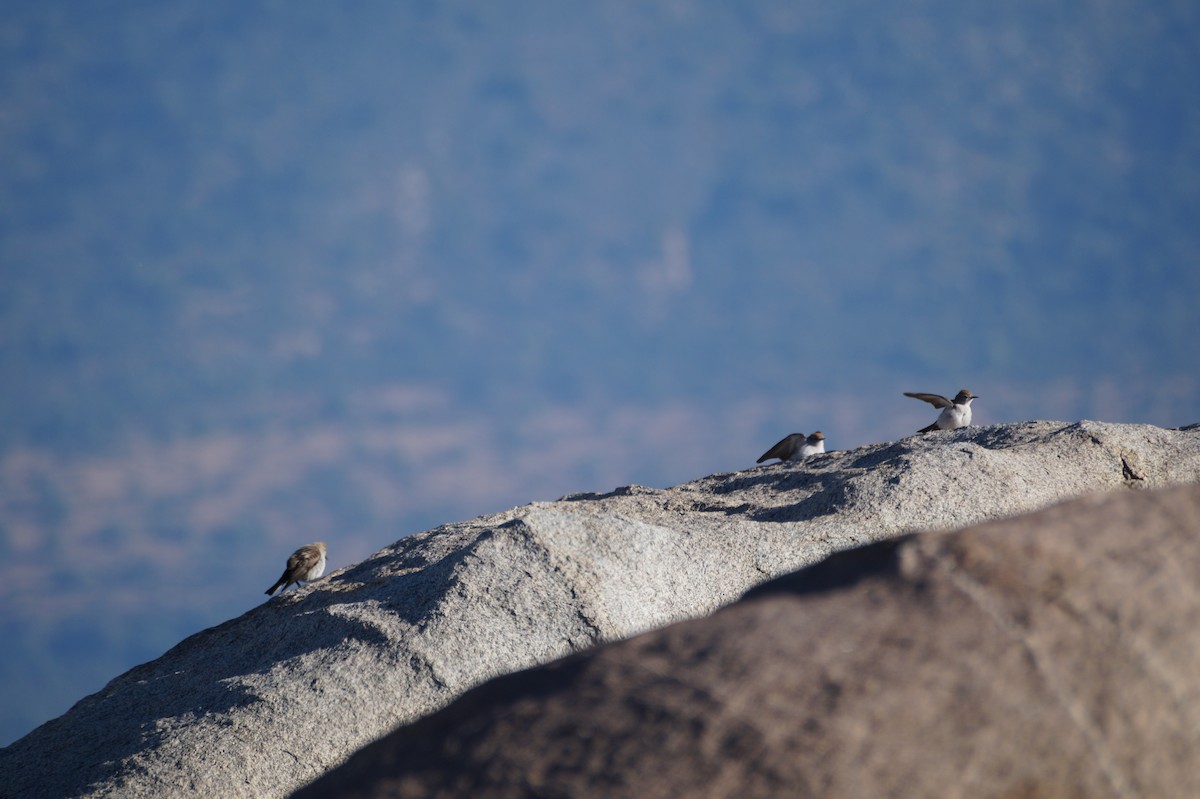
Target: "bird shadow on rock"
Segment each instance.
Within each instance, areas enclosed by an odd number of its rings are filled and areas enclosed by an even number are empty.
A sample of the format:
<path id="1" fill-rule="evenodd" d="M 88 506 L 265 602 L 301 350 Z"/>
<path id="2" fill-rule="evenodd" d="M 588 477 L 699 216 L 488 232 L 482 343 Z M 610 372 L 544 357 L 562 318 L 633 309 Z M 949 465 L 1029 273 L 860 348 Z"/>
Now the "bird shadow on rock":
<path id="1" fill-rule="evenodd" d="M 1065 425 L 1049 430 L 1027 430 L 1016 436 L 1009 425 L 935 432 L 924 436 L 915 435 L 893 442 L 811 458 L 798 468 L 771 469 L 761 477 L 755 473 L 746 481 L 732 481 L 728 490 L 750 487 L 749 480 L 776 480 L 772 488 L 779 493 L 793 492 L 802 495 L 795 503 L 774 505 L 746 512 L 751 520 L 765 522 L 801 522 L 850 510 L 863 503 L 863 494 L 870 492 L 863 480 L 883 480 L 893 486 L 901 484 L 913 467 L 914 460 L 928 453 L 931 448 L 944 446 L 949 443 L 968 444 L 987 450 L 1011 449 L 1048 440 L 1065 432 L 1072 433 L 1079 425 Z M 823 464 L 820 458 L 832 458 Z"/>
<path id="2" fill-rule="evenodd" d="M 767 492 L 778 495 L 796 494 L 799 498 L 794 503 L 774 504 L 753 508 L 746 505 L 719 508 L 728 513 L 737 513 L 757 522 L 802 522 L 844 511 L 854 506 L 857 496 L 856 483 L 869 472 L 883 468 L 898 471 L 903 469 L 913 449 L 911 443 L 903 441 L 846 452 L 830 453 L 811 457 L 800 464 L 781 464 L 755 470 L 729 480 L 723 485 L 713 490 L 713 494 L 731 494 L 739 492 Z"/>

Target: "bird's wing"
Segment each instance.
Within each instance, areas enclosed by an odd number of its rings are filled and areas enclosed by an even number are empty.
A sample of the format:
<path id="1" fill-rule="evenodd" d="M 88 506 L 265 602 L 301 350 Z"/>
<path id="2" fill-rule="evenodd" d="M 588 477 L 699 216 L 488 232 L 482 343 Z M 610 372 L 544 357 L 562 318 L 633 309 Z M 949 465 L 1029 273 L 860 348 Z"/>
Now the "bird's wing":
<path id="1" fill-rule="evenodd" d="M 934 394 L 924 393 L 916 393 L 904 392 L 905 396 L 915 398 L 929 403 L 933 405 L 937 408 L 943 408 L 951 406 L 953 403 L 943 396 Z"/>
<path id="2" fill-rule="evenodd" d="M 294 552 L 289 558 L 287 564 L 287 571 L 291 573 L 302 574 L 306 573 L 320 560 L 320 552 L 316 547 L 310 546 L 305 546 Z"/>
<path id="3" fill-rule="evenodd" d="M 778 442 L 758 459 L 755 463 L 761 463 L 766 460 L 773 458 L 777 458 L 785 460 L 791 455 L 795 448 L 795 440 L 804 438 L 803 434 L 791 434 Z"/>

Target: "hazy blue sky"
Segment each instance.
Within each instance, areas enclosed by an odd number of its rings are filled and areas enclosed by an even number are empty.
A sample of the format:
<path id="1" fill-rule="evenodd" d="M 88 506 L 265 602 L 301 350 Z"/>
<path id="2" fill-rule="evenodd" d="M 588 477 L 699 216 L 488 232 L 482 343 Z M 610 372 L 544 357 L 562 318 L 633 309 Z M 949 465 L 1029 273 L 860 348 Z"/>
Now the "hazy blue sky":
<path id="1" fill-rule="evenodd" d="M 823 429 L 833 450 L 909 435 L 934 415 L 901 391 L 977 392 L 976 422 L 1084 418 L 1174 426 L 1200 421 L 1200 48 L 1200 8 L 1189 2 L 662 2 L 658 3 L 170 2 L 7 3 L 0 30 L 0 526 L 0 635 L 0 741 L 11 740 L 187 634 L 253 607 L 295 546 L 323 537 L 336 569 L 414 531 L 529 501 L 636 482 L 667 486 L 715 471 L 742 469 L 785 433 Z"/>

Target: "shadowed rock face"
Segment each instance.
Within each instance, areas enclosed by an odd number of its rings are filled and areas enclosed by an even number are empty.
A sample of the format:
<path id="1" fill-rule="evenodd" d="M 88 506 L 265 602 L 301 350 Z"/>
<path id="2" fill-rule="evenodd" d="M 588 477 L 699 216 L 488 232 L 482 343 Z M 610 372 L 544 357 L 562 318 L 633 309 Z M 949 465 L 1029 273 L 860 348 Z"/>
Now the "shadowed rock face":
<path id="1" fill-rule="evenodd" d="M 338 769 L 293 796 L 299 799 L 390 797 L 885 797 L 1200 797 L 1200 486 L 1153 492 L 1118 492 L 955 533 L 908 537 L 855 550 L 756 588 L 747 598 L 704 619 L 686 622 L 488 683 L 439 712 L 366 747 Z"/>
<path id="2" fill-rule="evenodd" d="M 537 503 L 406 538 L 369 559 L 188 639 L 157 660 L 134 669 L 0 753 L 0 795 L 17 797 L 148 796 L 279 797 L 319 776 L 394 727 L 426 716 L 485 680 L 666 624 L 710 613 L 762 581 L 817 562 L 833 552 L 923 529 L 949 529 L 1041 508 L 1063 499 L 1120 487 L 1154 487 L 1200 480 L 1200 431 L 1109 424 L 1035 422 L 951 431 L 707 478 L 665 490 L 632 486 L 606 495 L 576 495 L 554 503 Z"/>

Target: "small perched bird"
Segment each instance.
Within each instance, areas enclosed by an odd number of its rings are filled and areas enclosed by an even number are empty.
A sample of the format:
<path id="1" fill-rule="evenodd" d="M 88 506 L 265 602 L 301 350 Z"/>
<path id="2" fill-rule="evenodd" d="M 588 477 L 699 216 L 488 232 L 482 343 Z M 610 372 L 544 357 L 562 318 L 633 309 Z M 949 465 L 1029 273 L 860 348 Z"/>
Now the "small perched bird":
<path id="1" fill-rule="evenodd" d="M 803 433 L 796 433 L 789 435 L 780 441 L 758 459 L 755 463 L 763 463 L 766 459 L 777 458 L 783 461 L 798 460 L 816 454 L 825 452 L 825 437 L 822 432 L 818 431 L 806 437 Z"/>
<path id="2" fill-rule="evenodd" d="M 967 389 L 961 389 L 952 401 L 937 394 L 903 392 L 904 395 L 924 401 L 942 409 L 936 421 L 932 424 L 918 431 L 918 433 L 924 433 L 939 429 L 943 430 L 954 429 L 970 425 L 972 418 L 971 402 L 978 397 Z"/>
<path id="3" fill-rule="evenodd" d="M 285 591 L 290 585 L 313 580 L 323 575 L 326 565 L 326 557 L 327 547 L 325 543 L 319 541 L 312 544 L 306 545 L 296 550 L 288 559 L 285 569 L 277 582 L 264 593 L 271 595 L 281 588 Z"/>

